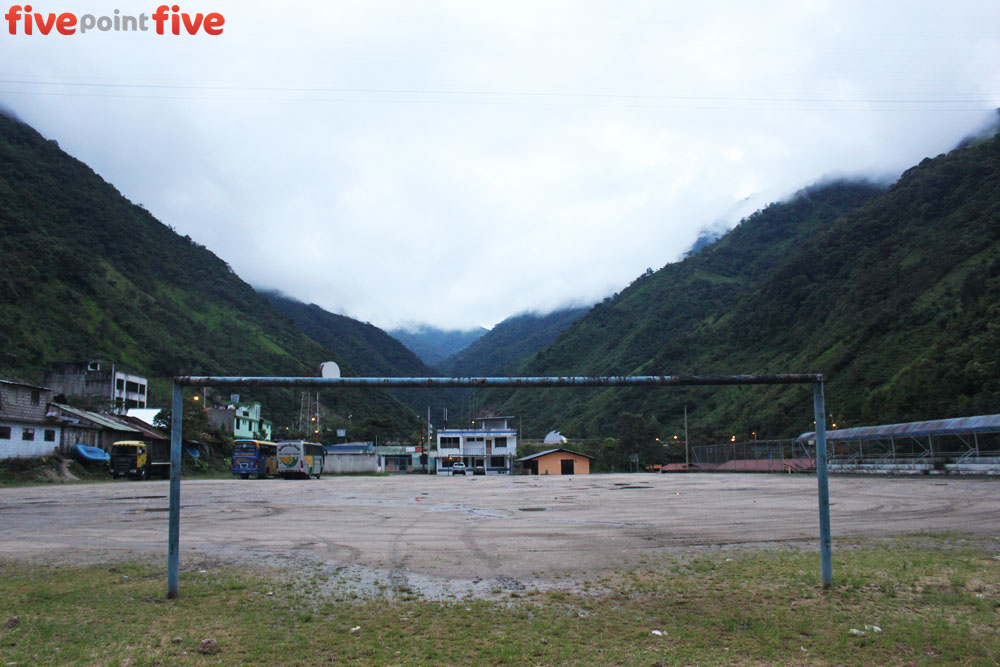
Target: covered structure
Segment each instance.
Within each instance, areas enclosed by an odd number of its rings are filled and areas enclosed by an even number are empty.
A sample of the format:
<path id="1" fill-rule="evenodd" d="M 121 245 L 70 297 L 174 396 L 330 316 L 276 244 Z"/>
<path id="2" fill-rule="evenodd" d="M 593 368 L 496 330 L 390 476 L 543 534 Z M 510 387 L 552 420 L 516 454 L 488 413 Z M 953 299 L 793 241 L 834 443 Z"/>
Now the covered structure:
<path id="1" fill-rule="evenodd" d="M 373 442 L 353 442 L 334 445 L 325 445 L 324 472 L 331 474 L 359 474 L 380 472 L 381 468 L 378 456 L 375 451 L 375 446 Z"/>
<path id="2" fill-rule="evenodd" d="M 143 430 L 132 424 L 123 422 L 109 415 L 86 410 L 63 404 L 53 403 L 49 405 L 50 413 L 62 426 L 61 449 L 67 453 L 76 443 L 99 448 L 109 453 L 114 442 L 126 440 L 146 440 Z M 156 437 L 166 445 L 170 440 L 162 434 Z"/>
<path id="3" fill-rule="evenodd" d="M 845 472 L 974 472 L 1000 474 L 1000 414 L 829 430 L 827 434 L 830 469 Z M 798 442 L 810 443 L 815 441 L 815 433 L 808 432 L 799 436 Z"/>
<path id="4" fill-rule="evenodd" d="M 595 457 L 578 452 L 562 448 L 558 448 L 544 451 L 517 459 L 516 462 L 522 466 L 522 470 L 527 474 L 542 475 L 559 475 L 590 474 L 591 464 Z"/>

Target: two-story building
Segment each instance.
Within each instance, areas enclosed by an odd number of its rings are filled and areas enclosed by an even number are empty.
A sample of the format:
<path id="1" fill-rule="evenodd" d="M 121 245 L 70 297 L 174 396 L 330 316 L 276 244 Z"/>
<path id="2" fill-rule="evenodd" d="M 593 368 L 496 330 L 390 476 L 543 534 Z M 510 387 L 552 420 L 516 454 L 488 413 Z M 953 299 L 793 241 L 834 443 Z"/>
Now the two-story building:
<path id="1" fill-rule="evenodd" d="M 128 408 L 146 408 L 148 383 L 145 377 L 129 373 L 112 363 L 102 360 L 91 360 L 86 362 L 55 362 L 51 363 L 45 377 L 45 384 L 51 388 L 54 394 L 63 396 L 67 402 L 93 410 L 104 412 L 124 413 Z"/>
<path id="2" fill-rule="evenodd" d="M 514 417 L 490 417 L 474 419 L 469 429 L 442 429 L 437 432 L 436 445 L 436 470 L 438 474 L 450 474 L 454 463 L 459 462 L 464 463 L 467 470 L 472 471 L 476 474 L 510 474 L 517 447 L 517 431 L 510 425 Z"/>
<path id="3" fill-rule="evenodd" d="M 261 418 L 261 406 L 259 402 L 241 402 L 237 400 L 229 403 L 210 408 L 206 410 L 211 427 L 233 435 L 233 438 L 270 440 L 272 435 L 272 421 Z"/>
<path id="4" fill-rule="evenodd" d="M 58 421 L 49 416 L 48 408 L 53 392 L 48 388 L 12 381 L 0 380 L 0 458 L 14 458 L 44 456 L 54 453 L 58 450 L 61 438 L 61 427 Z"/>

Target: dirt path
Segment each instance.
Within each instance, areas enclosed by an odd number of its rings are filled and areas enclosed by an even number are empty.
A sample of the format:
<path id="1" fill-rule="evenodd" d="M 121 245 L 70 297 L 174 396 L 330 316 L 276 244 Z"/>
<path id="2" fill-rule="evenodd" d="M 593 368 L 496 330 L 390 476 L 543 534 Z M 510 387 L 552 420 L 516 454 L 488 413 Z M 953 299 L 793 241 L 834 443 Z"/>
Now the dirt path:
<path id="1" fill-rule="evenodd" d="M 262 480 L 185 481 L 182 485 L 181 568 L 202 560 L 302 565 L 351 574 L 364 584 L 469 591 L 487 587 L 539 586 L 613 570 L 646 554 L 679 549 L 693 550 L 738 544 L 800 543 L 814 549 L 818 533 L 816 478 L 784 475 L 621 475 L 564 477 L 477 477 L 455 478 L 419 476 L 329 478 L 308 481 Z M 78 563 L 137 556 L 166 556 L 167 481 L 121 483 L 0 489 L 0 558 L 35 558 Z M 834 477 L 830 486 L 833 535 L 837 537 L 952 531 L 1000 536 L 1000 480 L 960 478 L 891 479 Z"/>

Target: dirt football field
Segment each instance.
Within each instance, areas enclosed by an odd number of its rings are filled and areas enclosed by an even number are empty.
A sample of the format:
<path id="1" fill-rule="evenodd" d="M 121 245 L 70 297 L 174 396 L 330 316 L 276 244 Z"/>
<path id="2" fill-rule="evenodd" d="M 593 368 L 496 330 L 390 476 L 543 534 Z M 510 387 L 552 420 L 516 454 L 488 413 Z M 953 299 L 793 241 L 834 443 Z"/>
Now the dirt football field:
<path id="1" fill-rule="evenodd" d="M 304 568 L 334 573 L 360 587 L 405 586 L 432 597 L 484 593 L 496 589 L 557 587 L 635 563 L 648 554 L 791 544 L 818 549 L 817 483 L 815 477 L 796 475 L 699 474 L 683 475 L 615 474 L 559 477 L 444 477 L 417 475 L 382 477 L 329 477 L 318 480 L 198 480 L 181 482 L 181 571 L 221 563 Z M 167 481 L 123 482 L 0 489 L 0 557 L 61 563 L 87 563 L 162 556 L 167 561 Z M 874 478 L 832 477 L 829 484 L 835 557 L 838 537 L 914 533 L 957 532 L 988 536 L 1000 536 L 1000 480 L 968 477 Z"/>

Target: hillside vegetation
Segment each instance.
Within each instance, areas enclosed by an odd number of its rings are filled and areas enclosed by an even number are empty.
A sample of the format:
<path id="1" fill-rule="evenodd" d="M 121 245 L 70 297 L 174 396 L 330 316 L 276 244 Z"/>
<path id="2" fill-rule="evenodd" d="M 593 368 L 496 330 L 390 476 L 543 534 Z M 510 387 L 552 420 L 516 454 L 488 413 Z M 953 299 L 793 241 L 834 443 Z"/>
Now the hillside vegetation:
<path id="1" fill-rule="evenodd" d="M 468 330 L 445 330 L 430 326 L 423 325 L 413 329 L 394 329 L 387 332 L 402 343 L 428 365 L 436 367 L 446 359 L 460 352 L 488 332 L 485 328 L 480 327 Z"/>
<path id="2" fill-rule="evenodd" d="M 559 334 L 587 312 L 589 308 L 569 308 L 542 315 L 528 313 L 512 316 L 497 324 L 494 328 L 463 350 L 442 362 L 441 367 L 446 375 L 463 377 L 470 376 L 517 375 L 533 354 L 552 343 Z"/>
<path id="3" fill-rule="evenodd" d="M 343 375 L 398 377 L 427 377 L 439 375 L 439 371 L 428 366 L 398 340 L 373 325 L 327 311 L 315 304 L 306 304 L 274 291 L 264 291 L 263 295 L 276 309 L 290 319 L 309 337 L 340 358 L 351 359 L 349 370 Z M 399 389 L 388 392 L 423 416 L 427 407 L 456 409 L 460 404 L 460 390 Z"/>
<path id="4" fill-rule="evenodd" d="M 0 376 L 39 381 L 48 361 L 105 358 L 154 377 L 150 399 L 154 405 L 166 405 L 166 378 L 179 374 L 280 375 L 314 375 L 318 363 L 331 358 L 331 353 L 305 335 L 208 249 L 177 233 L 131 202 L 81 162 L 69 156 L 26 125 L 0 113 L 0 295 Z M 326 397 L 323 403 L 334 410 L 393 418 L 403 427 L 416 421 L 411 411 L 384 392 L 355 391 Z M 290 392 L 243 392 L 249 399 L 268 395 L 268 417 L 291 416 L 298 408 L 298 396 Z M 332 355 L 350 373 L 353 360 Z"/>
<path id="5" fill-rule="evenodd" d="M 776 372 L 820 372 L 827 375 L 827 406 L 833 422 L 848 426 L 997 412 L 1000 401 L 997 354 L 1000 335 L 1000 138 L 978 141 L 913 167 L 885 192 L 870 184 L 841 182 L 807 189 L 788 202 L 774 204 L 751 216 L 717 242 L 685 260 L 640 277 L 625 290 L 597 306 L 524 367 L 525 374 L 726 374 Z M 538 432 L 556 426 L 572 438 L 613 434 L 625 413 L 638 413 L 663 435 L 680 431 L 684 403 L 688 404 L 694 432 L 702 440 L 787 437 L 812 429 L 812 407 L 807 387 L 713 389 L 550 390 L 492 394 L 489 401 L 504 413 L 518 414 Z"/>

